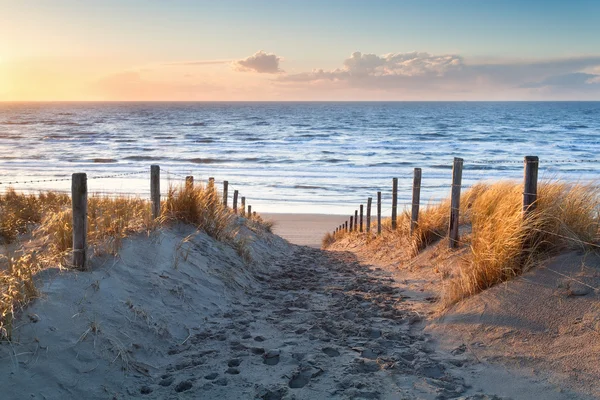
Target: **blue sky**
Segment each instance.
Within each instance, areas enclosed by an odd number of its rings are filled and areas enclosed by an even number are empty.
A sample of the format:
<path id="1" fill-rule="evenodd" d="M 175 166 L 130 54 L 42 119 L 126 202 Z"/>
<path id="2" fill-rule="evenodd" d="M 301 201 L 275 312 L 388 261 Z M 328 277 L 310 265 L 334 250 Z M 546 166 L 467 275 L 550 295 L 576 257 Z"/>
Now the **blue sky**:
<path id="1" fill-rule="evenodd" d="M 415 99 L 414 85 L 398 86 L 408 74 L 419 75 L 418 84 L 427 86 L 424 98 L 457 99 L 485 99 L 485 91 L 501 90 L 503 99 L 558 98 L 600 98 L 600 84 L 595 83 L 600 71 L 596 58 L 600 52 L 600 1 L 482 0 L 374 0 L 232 1 L 105 0 L 94 2 L 66 0 L 22 0 L 18 2 L 1 0 L 0 44 L 0 99 L 21 98 L 34 95 L 36 90 L 19 88 L 19 82 L 29 81 L 22 71 L 30 68 L 32 76 L 47 74 L 38 67 L 45 64 L 54 75 L 34 80 L 70 78 L 81 83 L 68 85 L 72 98 L 110 98 L 110 90 L 103 95 L 93 91 L 112 77 L 124 77 L 134 93 L 144 92 L 154 97 L 170 92 L 169 99 L 190 96 L 193 91 L 184 88 L 190 77 L 194 78 L 191 86 L 206 93 L 229 81 L 229 87 L 220 87 L 234 99 L 252 99 L 252 89 L 268 84 L 271 99 L 321 99 L 334 88 L 335 98 L 364 99 Z M 512 65 L 512 74 L 525 64 L 557 61 L 563 65 L 573 59 L 588 59 L 572 68 L 551 68 L 554 75 L 541 73 L 536 82 L 526 70 L 523 79 L 514 79 L 497 88 L 506 76 L 489 76 L 490 67 L 482 74 L 481 64 Z M 376 61 L 365 74 L 373 76 L 402 75 L 402 79 L 384 78 L 385 82 L 393 81 L 394 88 L 383 92 L 383 85 L 357 81 L 355 72 L 344 64 L 356 52 L 384 57 L 389 54 L 416 54 L 413 58 L 399 57 Z M 449 55 L 459 59 L 451 68 L 423 70 L 397 68 L 399 63 L 437 63 L 440 57 Z M 236 62 L 258 54 L 258 58 L 249 62 L 272 61 L 261 54 L 275 56 L 280 68 L 265 73 L 258 68 L 242 68 Z M 184 62 L 205 60 L 224 63 L 184 66 Z M 181 63 L 180 67 L 166 70 L 159 65 Z M 463 72 L 458 82 L 456 72 L 470 70 L 471 80 Z M 466 94 L 457 90 L 459 84 L 468 85 Z M 323 70 L 329 74 L 310 75 L 314 70 Z M 427 80 L 428 73 L 433 74 L 436 85 Z M 56 88 L 49 81 L 49 91 Z M 265 99 L 263 92 L 255 99 Z M 334 73 L 345 68 L 347 73 Z"/>

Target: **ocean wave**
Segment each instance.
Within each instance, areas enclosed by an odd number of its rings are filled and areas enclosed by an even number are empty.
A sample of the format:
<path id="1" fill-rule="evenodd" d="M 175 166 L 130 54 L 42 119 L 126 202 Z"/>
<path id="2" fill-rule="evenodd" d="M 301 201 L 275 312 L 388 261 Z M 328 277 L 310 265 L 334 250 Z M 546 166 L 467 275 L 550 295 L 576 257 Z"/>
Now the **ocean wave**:
<path id="1" fill-rule="evenodd" d="M 124 160 L 135 161 L 155 161 L 162 160 L 166 159 L 164 157 L 152 156 L 141 156 L 135 155 L 137 156 L 127 156 L 123 158 Z"/>
<path id="2" fill-rule="evenodd" d="M 212 158 L 194 158 L 185 160 L 186 161 L 197 164 L 210 164 L 223 163 L 228 161 L 224 160 Z"/>
<path id="3" fill-rule="evenodd" d="M 95 158 L 91 160 L 91 162 L 96 163 L 117 163 L 118 161 L 118 160 L 110 158 Z"/>

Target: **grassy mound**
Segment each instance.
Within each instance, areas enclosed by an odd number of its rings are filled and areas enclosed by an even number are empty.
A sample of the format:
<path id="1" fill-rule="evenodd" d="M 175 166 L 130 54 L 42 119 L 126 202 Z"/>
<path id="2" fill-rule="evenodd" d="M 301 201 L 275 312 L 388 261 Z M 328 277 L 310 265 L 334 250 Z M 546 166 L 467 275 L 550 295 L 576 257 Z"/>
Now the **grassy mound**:
<path id="1" fill-rule="evenodd" d="M 524 220 L 522 213 L 522 185 L 512 182 L 500 182 L 492 184 L 476 184 L 462 195 L 460 223 L 463 234 L 461 238 L 461 249 L 467 255 L 461 255 L 458 271 L 454 272 L 443 298 L 445 304 L 449 305 L 492 286 L 510 279 L 533 267 L 542 260 L 563 250 L 578 248 L 594 248 L 599 239 L 600 214 L 600 188 L 595 185 L 584 185 L 559 182 L 544 182 L 540 184 L 536 209 Z M 412 258 L 430 244 L 440 241 L 442 245 L 446 244 L 450 204 L 448 200 L 437 204 L 428 206 L 420 213 L 418 226 L 413 235 L 410 235 L 410 216 L 407 211 L 399 215 L 397 229 L 392 231 L 390 218 L 382 221 L 382 235 L 375 236 L 376 227 L 372 227 L 371 234 L 352 232 L 339 232 L 335 235 L 327 234 L 323 239 L 323 248 L 327 247 L 340 240 L 361 241 L 372 250 L 392 246 L 403 246 Z"/>
<path id="2" fill-rule="evenodd" d="M 37 195 L 21 194 L 9 189 L 4 195 L 0 195 L 0 244 L 4 249 L 4 254 L 0 254 L 0 338 L 10 336 L 15 311 L 37 296 L 33 278 L 36 273 L 45 268 L 54 267 L 69 268 L 72 243 L 72 216 L 70 196 L 50 192 Z M 123 239 L 133 234 L 148 232 L 160 226 L 180 222 L 194 225 L 200 230 L 220 241 L 226 241 L 233 245 L 244 258 L 248 260 L 248 251 L 244 247 L 245 241 L 235 239 L 240 226 L 245 226 L 254 231 L 262 230 L 271 231 L 271 224 L 262 220 L 258 214 L 247 219 L 236 218 L 233 210 L 222 205 L 222 197 L 212 185 L 205 187 L 201 185 L 170 186 L 165 200 L 161 201 L 161 216 L 157 220 L 152 219 L 150 202 L 136 197 L 112 197 L 91 195 L 88 200 L 88 243 L 92 256 L 107 254 L 117 254 Z"/>

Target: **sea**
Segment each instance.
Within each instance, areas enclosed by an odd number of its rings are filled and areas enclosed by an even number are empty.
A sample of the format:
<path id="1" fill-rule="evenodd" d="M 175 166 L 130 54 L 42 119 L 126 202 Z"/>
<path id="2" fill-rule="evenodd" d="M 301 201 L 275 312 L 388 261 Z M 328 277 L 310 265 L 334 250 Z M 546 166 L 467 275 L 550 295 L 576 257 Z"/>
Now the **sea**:
<path id="1" fill-rule="evenodd" d="M 161 169 L 161 193 L 191 175 L 198 184 L 213 176 L 218 187 L 228 180 L 230 201 L 234 189 L 258 212 L 350 214 L 370 197 L 375 205 L 378 190 L 382 192 L 384 214 L 390 212 L 392 178 L 398 178 L 399 207 L 407 207 L 411 201 L 413 169 L 422 168 L 422 204 L 433 203 L 447 197 L 450 192 L 453 159 L 458 156 L 464 160 L 463 185 L 467 188 L 477 182 L 504 179 L 519 181 L 523 179 L 523 157 L 531 155 L 540 157 L 540 178 L 587 182 L 600 178 L 600 102 L 314 102 L 70 103 L 0 103 L 0 193 L 12 188 L 18 191 L 35 192 L 51 190 L 69 192 L 71 173 L 84 172 L 88 174 L 88 188 L 91 193 L 149 197 L 150 164 L 158 164 Z"/>

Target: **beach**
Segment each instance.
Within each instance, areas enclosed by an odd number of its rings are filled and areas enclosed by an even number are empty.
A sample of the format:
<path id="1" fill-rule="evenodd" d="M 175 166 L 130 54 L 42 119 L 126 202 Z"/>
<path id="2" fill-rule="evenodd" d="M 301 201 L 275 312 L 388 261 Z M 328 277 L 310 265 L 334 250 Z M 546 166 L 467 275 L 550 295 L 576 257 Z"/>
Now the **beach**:
<path id="1" fill-rule="evenodd" d="M 321 248 L 321 239 L 327 232 L 331 232 L 346 220 L 345 216 L 320 214 L 294 214 L 260 213 L 265 219 L 274 223 L 273 232 L 293 244 L 317 248 Z"/>

